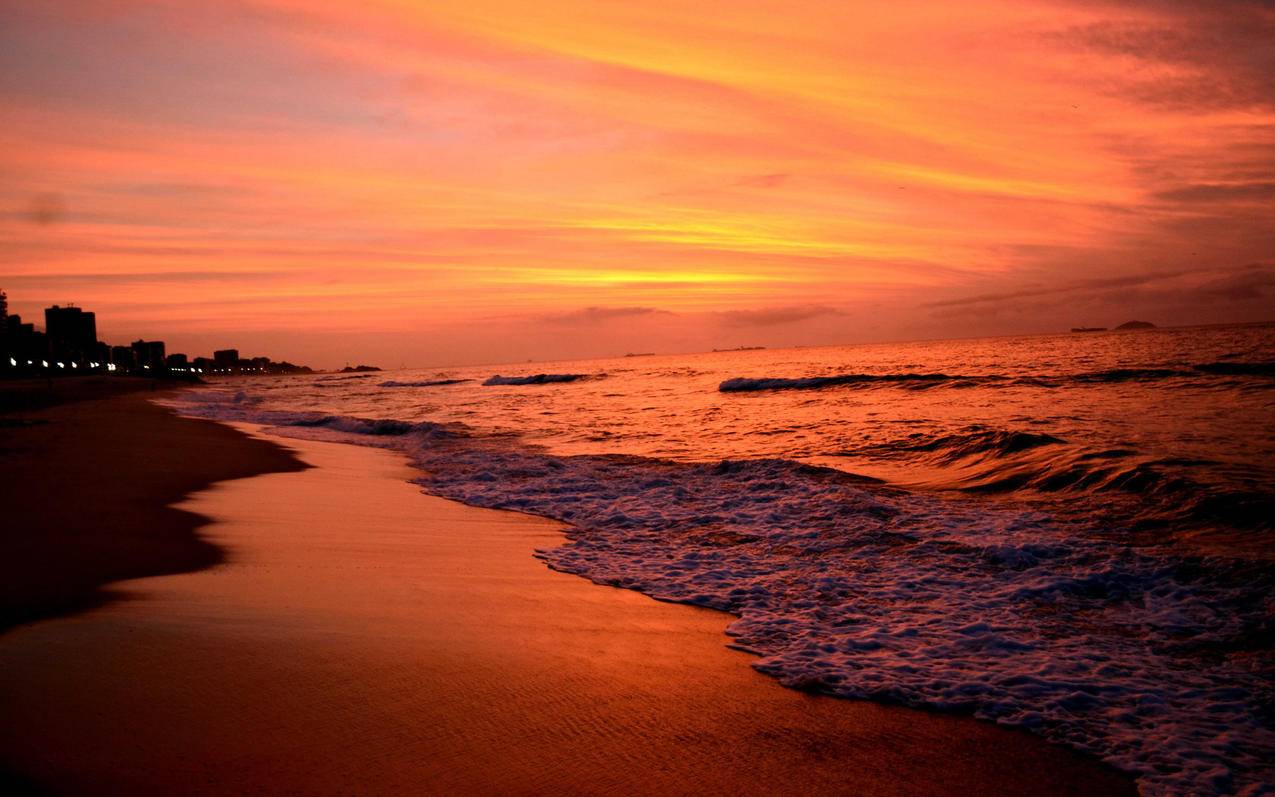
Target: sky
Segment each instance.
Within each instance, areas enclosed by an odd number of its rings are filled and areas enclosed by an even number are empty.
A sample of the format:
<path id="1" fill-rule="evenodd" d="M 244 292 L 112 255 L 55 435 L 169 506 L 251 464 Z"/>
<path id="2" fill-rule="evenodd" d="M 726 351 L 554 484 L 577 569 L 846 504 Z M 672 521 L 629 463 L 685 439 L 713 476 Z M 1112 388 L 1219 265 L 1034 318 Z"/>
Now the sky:
<path id="1" fill-rule="evenodd" d="M 1163 325 L 1275 320 L 1275 2 L 1104 0 L 750 2 L 438 0 L 143 2 L 138 0 L 0 1 L 0 282 L 14 312 L 38 318 L 45 305 L 71 302 L 96 312 L 103 339 L 161 338 L 193 356 L 226 346 L 326 368 L 361 361 L 392 367 L 556 359 L 750 345 L 776 346 L 1047 332 L 1140 319 Z"/>

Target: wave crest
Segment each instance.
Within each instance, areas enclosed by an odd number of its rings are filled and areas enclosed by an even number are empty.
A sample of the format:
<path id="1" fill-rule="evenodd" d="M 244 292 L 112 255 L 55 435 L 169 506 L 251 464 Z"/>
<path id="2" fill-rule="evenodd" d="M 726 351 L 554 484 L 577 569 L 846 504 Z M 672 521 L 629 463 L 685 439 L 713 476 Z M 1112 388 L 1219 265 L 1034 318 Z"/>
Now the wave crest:
<path id="1" fill-rule="evenodd" d="M 566 383 L 586 379 L 588 375 L 582 374 L 550 374 L 543 373 L 534 375 L 518 376 L 510 376 L 494 375 L 482 383 L 485 386 L 505 386 L 538 385 L 556 383 Z"/>
<path id="2" fill-rule="evenodd" d="M 877 375 L 867 374 L 849 374 L 795 378 L 780 378 L 776 377 L 754 378 L 739 377 L 723 381 L 718 388 L 720 392 L 739 392 L 785 390 L 805 390 L 847 385 L 867 385 L 883 383 L 911 383 L 924 385 L 962 381 L 977 381 L 988 377 L 973 377 L 951 376 L 939 373 L 931 374 L 916 374 L 906 373 Z"/>
<path id="3" fill-rule="evenodd" d="M 888 443 L 870 445 L 837 454 L 851 459 L 890 460 L 937 467 L 937 474 L 917 486 L 982 494 L 993 494 L 1032 491 L 1048 494 L 1112 495 L 1122 512 L 1143 526 L 1195 528 L 1202 524 L 1252 532 L 1275 529 L 1275 496 L 1256 488 L 1246 491 L 1215 483 L 1207 476 L 1214 461 L 1148 457 L 1130 449 L 1088 450 L 1049 434 L 974 426 L 961 433 L 929 437 L 918 434 Z M 1232 468 L 1234 483 L 1243 484 L 1247 480 Z"/>
<path id="4" fill-rule="evenodd" d="M 452 385 L 470 382 L 473 380 L 456 378 L 457 379 L 444 379 L 413 381 L 400 381 L 390 380 L 379 383 L 378 387 L 394 388 L 430 387 Z"/>
<path id="5" fill-rule="evenodd" d="M 1110 384 L 1178 379 L 1205 379 L 1218 376 L 1247 377 L 1275 377 L 1275 362 L 1213 362 L 1186 367 L 1156 368 L 1120 368 L 1063 375 L 952 375 L 941 373 L 893 373 L 877 374 L 855 373 L 802 377 L 736 377 L 720 382 L 718 392 L 744 392 L 823 389 L 833 387 L 870 387 L 892 385 L 915 390 L 937 387 L 959 388 L 980 386 L 1057 388 L 1066 385 Z"/>

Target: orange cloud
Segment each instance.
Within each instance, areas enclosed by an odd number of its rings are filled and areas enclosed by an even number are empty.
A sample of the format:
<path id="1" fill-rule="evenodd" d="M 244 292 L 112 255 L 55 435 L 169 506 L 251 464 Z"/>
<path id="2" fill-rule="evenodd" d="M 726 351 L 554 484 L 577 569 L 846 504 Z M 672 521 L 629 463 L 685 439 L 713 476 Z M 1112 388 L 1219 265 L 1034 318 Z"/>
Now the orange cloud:
<path id="1" fill-rule="evenodd" d="M 68 299 L 97 309 L 104 329 L 123 338 L 150 329 L 183 346 L 250 334 L 292 359 L 345 359 L 374 346 L 396 361 L 493 356 L 495 342 L 476 342 L 472 319 L 503 317 L 511 329 L 591 309 L 645 307 L 678 313 L 680 346 L 713 345 L 722 317 L 776 319 L 766 330 L 818 315 L 818 334 L 850 339 L 870 332 L 853 309 L 872 306 L 872 336 L 1025 331 L 1065 321 L 1041 312 L 977 328 L 938 309 L 958 299 L 1154 273 L 1217 273 L 1270 258 L 1275 207 L 1275 92 L 1268 77 L 1273 11 L 1249 3 L 1069 2 L 736 3 L 703 4 L 476 0 L 424 4 L 386 0 L 358 4 L 247 0 L 228 4 L 106 1 L 0 5 L 0 272 L 20 313 Z M 1227 292 L 1213 292 L 1201 318 L 1235 318 Z M 585 353 L 551 340 L 541 357 Z"/>

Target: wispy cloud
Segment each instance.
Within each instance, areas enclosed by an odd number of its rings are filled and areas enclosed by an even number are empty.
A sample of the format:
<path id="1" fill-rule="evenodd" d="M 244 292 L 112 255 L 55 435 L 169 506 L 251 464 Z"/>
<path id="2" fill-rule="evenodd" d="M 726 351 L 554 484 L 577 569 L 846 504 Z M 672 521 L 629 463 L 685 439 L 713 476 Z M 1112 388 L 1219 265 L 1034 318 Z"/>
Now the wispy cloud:
<path id="1" fill-rule="evenodd" d="M 1205 203 L 1209 204 L 1239 202 L 1275 203 L 1275 182 L 1241 182 L 1237 183 L 1191 184 L 1156 192 L 1155 198 L 1162 201 L 1188 203 Z"/>
<path id="2" fill-rule="evenodd" d="M 833 307 L 820 305 L 793 306 L 724 311 L 717 314 L 723 323 L 734 326 L 753 327 L 769 327 L 795 324 L 823 317 L 833 317 L 845 315 L 845 311 Z"/>
<path id="3" fill-rule="evenodd" d="M 544 316 L 545 320 L 557 323 L 587 325 L 596 325 L 621 320 L 660 315 L 673 315 L 667 311 L 651 307 L 633 306 L 621 307 L 588 307 L 564 313 L 550 314 Z"/>
<path id="4" fill-rule="evenodd" d="M 1097 53 L 1129 59 L 1139 64 L 1122 79 L 1108 81 L 1109 90 L 1139 101 L 1169 108 L 1194 111 L 1233 108 L 1275 108 L 1275 53 L 1269 43 L 1275 39 L 1275 6 L 1260 0 L 1218 0 L 1211 2 L 1184 0 L 1134 0 L 1097 4 L 1114 13 L 1110 18 L 1075 26 L 1055 35 L 1067 44 Z"/>
<path id="5" fill-rule="evenodd" d="M 1232 313 L 1244 312 L 1249 320 L 1269 319 L 1271 314 L 1260 311 L 1275 295 L 1275 262 L 1255 262 L 1238 266 L 1203 270 L 1148 272 L 1115 278 L 1078 280 L 1060 285 L 977 295 L 928 302 L 923 306 L 941 317 L 1021 317 L 1035 315 L 1044 318 L 1061 320 L 1097 310 L 1111 314 L 1139 312 L 1154 315 L 1164 323 L 1194 322 L 1228 308 Z"/>

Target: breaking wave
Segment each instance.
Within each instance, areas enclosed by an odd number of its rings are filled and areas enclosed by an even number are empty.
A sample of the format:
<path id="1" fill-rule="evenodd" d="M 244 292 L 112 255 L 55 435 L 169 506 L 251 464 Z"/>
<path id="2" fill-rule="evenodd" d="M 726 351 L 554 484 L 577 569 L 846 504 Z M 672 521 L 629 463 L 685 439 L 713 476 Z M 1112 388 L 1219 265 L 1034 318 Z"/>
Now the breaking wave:
<path id="1" fill-rule="evenodd" d="M 733 378 L 722 382 L 719 386 L 720 392 L 739 392 L 781 390 L 806 390 L 848 385 L 872 385 L 884 383 L 899 383 L 917 385 L 930 385 L 987 379 L 987 377 L 971 377 L 951 376 L 944 374 L 905 374 L 849 374 L 795 378 Z"/>
<path id="2" fill-rule="evenodd" d="M 880 446 L 873 447 L 879 450 L 884 448 L 898 452 L 924 452 L 932 454 L 935 461 L 950 462 L 973 457 L 982 458 L 996 458 L 1046 446 L 1061 444 L 1063 440 L 1048 434 L 971 427 L 966 433 L 929 437 L 919 434 L 911 436 L 905 440 L 884 447 Z"/>
<path id="3" fill-rule="evenodd" d="M 588 378 L 586 374 L 548 374 L 542 373 L 525 376 L 510 376 L 494 375 L 482 383 L 485 386 L 505 386 L 536 385 L 572 382 Z"/>
<path id="4" fill-rule="evenodd" d="M 1143 527 L 1197 526 L 1202 522 L 1237 530 L 1275 531 L 1275 496 L 1259 487 L 1248 490 L 1237 489 L 1235 485 L 1260 482 L 1260 476 L 1244 474 L 1238 466 L 1230 467 L 1226 484 L 1220 484 L 1210 475 L 1221 463 L 1181 458 L 1148 457 L 1130 449 L 1089 450 L 1048 434 L 974 427 L 957 434 L 930 436 L 918 433 L 887 443 L 872 444 L 837 454 L 849 458 L 897 460 L 934 466 L 939 475 L 915 485 L 974 493 L 1012 493 L 1028 491 L 1062 495 L 1113 496 L 1124 500 L 1114 507 Z M 1103 504 L 1084 504 L 1086 513 Z"/>
<path id="5" fill-rule="evenodd" d="M 743 392 L 797 390 L 815 390 L 833 387 L 871 387 L 893 385 L 911 389 L 925 389 L 935 387 L 1057 387 L 1068 384 L 1107 384 L 1175 379 L 1204 379 L 1219 376 L 1244 377 L 1275 377 L 1275 362 L 1213 362 L 1184 367 L 1160 368 L 1121 368 L 1071 374 L 1010 376 L 1001 374 L 979 375 L 952 375 L 941 373 L 896 373 L 876 374 L 856 373 L 792 378 L 776 377 L 736 377 L 720 382 L 719 392 Z"/>
<path id="6" fill-rule="evenodd" d="M 443 386 L 466 383 L 473 380 L 467 379 L 455 378 L 453 379 L 444 379 L 413 381 L 400 381 L 390 380 L 379 383 L 378 387 L 391 388 L 402 388 Z"/>
<path id="7" fill-rule="evenodd" d="M 1270 698 L 1273 573 L 1253 563 L 1193 558 L 1166 547 L 1132 548 L 1022 509 L 908 492 L 843 472 L 782 459 L 685 463 L 621 455 L 556 456 L 508 437 L 479 436 L 465 427 L 305 413 L 259 412 L 250 400 L 195 400 L 183 406 L 190 413 L 274 424 L 280 434 L 384 446 L 405 452 L 422 471 L 417 482 L 430 493 L 478 506 L 534 513 L 570 524 L 567 544 L 539 554 L 550 567 L 664 599 L 715 608 L 738 616 L 727 630 L 739 646 L 758 655 L 755 666 L 791 687 L 963 713 L 1031 731 L 1101 758 L 1137 776 L 1144 794 L 1261 793 L 1275 787 L 1275 733 L 1265 724 Z M 976 429 L 967 434 L 911 441 L 915 452 L 956 462 L 1062 451 L 1068 443 L 1048 435 Z"/>
<path id="8" fill-rule="evenodd" d="M 1218 362 L 1196 365 L 1195 369 L 1202 372 L 1221 375 L 1262 376 L 1275 376 L 1275 361 L 1270 362 Z"/>

